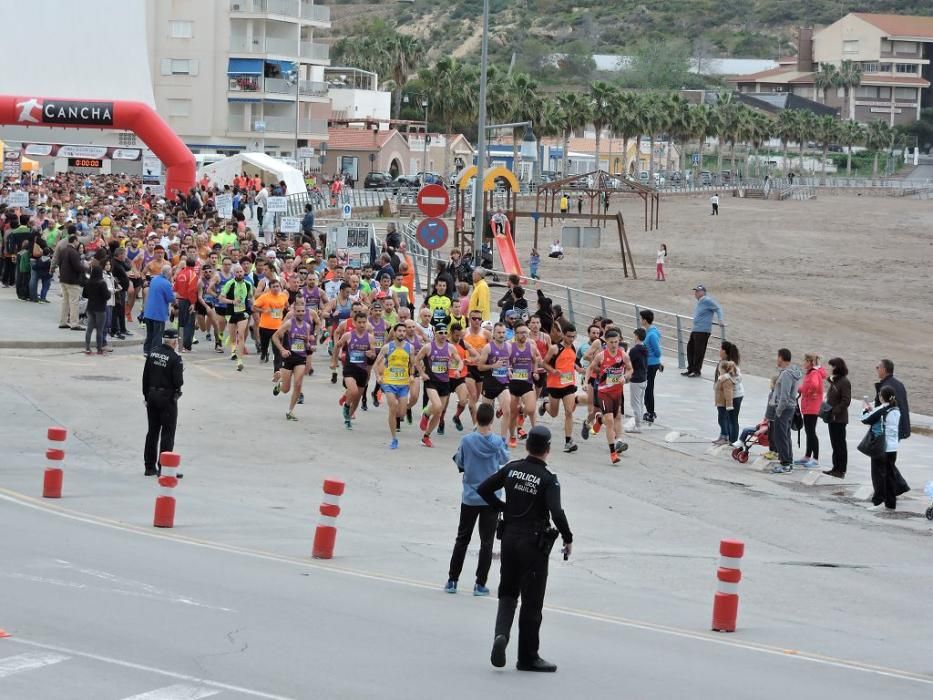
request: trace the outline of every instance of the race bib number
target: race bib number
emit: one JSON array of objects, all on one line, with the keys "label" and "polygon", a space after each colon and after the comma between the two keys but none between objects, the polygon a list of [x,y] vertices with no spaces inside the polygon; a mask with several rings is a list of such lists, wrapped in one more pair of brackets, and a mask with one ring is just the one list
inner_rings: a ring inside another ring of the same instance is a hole
[{"label": "race bib number", "polygon": [[518,381],[529,381],[529,370],[526,368],[522,368],[520,369],[513,369],[512,374],[512,379]]},{"label": "race bib number", "polygon": [[436,375],[443,375],[447,373],[449,369],[448,363],[445,361],[434,361],[431,365],[431,372]]},{"label": "race bib number", "polygon": [[283,309],[275,308],[270,311],[271,318],[276,319],[281,319],[283,316]]},{"label": "race bib number", "polygon": [[365,352],[361,350],[350,350],[349,355],[349,361],[354,364],[365,364]]},{"label": "race bib number", "polygon": [[508,368],[504,367],[500,368],[494,368],[492,371],[491,376],[498,379],[504,379],[508,377]]},{"label": "race bib number", "polygon": [[575,377],[574,372],[565,372],[560,374],[559,382],[563,385],[570,385],[574,383]]},{"label": "race bib number", "polygon": [[241,313],[245,312],[246,308],[245,303],[237,301],[234,305],[234,312],[237,313]]},{"label": "race bib number", "polygon": [[607,386],[616,386],[622,384],[622,377],[620,374],[616,374],[608,374],[605,378],[604,384]]},{"label": "race bib number", "polygon": [[303,353],[305,350],[305,343],[304,339],[300,338],[296,338],[291,340],[291,348],[292,352],[296,352]]},{"label": "race bib number", "polygon": [[384,344],[384,335],[374,334],[374,345],[377,350],[381,348]]},{"label": "race bib number", "polygon": [[407,380],[408,373],[406,367],[389,367],[387,370],[387,377],[389,381],[403,382]]}]

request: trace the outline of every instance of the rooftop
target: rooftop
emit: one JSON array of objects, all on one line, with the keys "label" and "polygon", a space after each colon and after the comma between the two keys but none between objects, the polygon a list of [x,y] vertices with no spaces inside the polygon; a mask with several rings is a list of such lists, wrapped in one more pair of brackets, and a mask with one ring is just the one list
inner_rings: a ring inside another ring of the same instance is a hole
[{"label": "rooftop", "polygon": [[865,13],[856,12],[851,14],[882,30],[888,36],[894,38],[915,38],[933,41],[933,16],[919,16]]},{"label": "rooftop", "polygon": [[374,151],[379,151],[398,132],[394,129],[375,132],[369,129],[353,128],[328,128],[327,146],[329,150]]}]

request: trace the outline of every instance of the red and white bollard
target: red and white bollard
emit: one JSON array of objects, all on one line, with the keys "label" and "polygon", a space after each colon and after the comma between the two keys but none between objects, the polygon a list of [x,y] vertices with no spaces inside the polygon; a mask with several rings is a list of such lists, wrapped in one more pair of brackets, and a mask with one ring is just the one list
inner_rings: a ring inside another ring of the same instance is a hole
[{"label": "red and white bollard", "polygon": [[63,479],[63,466],[65,455],[64,446],[67,436],[67,429],[62,427],[49,427],[47,433],[47,437],[49,441],[49,447],[46,451],[46,457],[48,464],[45,470],[43,484],[43,498],[61,498]]},{"label": "red and white bollard", "polygon": [[159,459],[160,467],[160,474],[159,478],[160,494],[155,501],[154,526],[161,528],[172,528],[174,523],[175,507],[176,503],[174,495],[174,489],[178,483],[177,472],[181,458],[179,454],[172,452],[162,452]]},{"label": "red and white bollard", "polygon": [[320,507],[320,515],[313,542],[312,557],[319,559],[329,559],[333,557],[336,535],[336,518],[340,513],[339,500],[345,489],[345,482],[334,479],[325,479],[323,486],[324,495]]},{"label": "red and white bollard", "polygon": [[714,601],[712,621],[712,630],[722,632],[735,632],[739,599],[738,592],[738,586],[741,579],[741,560],[744,554],[744,543],[736,540],[722,540],[720,544],[720,553],[721,557],[717,574],[718,581]]}]

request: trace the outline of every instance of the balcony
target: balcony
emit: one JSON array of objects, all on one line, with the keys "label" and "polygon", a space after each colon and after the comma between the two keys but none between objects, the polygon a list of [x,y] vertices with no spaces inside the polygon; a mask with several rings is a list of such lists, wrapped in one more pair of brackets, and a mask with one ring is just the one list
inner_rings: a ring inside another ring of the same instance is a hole
[{"label": "balcony", "polygon": [[[282,133],[294,135],[296,127],[296,120],[294,116],[282,116],[276,115],[260,117],[253,116],[247,124],[243,115],[231,114],[228,117],[228,131],[237,133],[244,132],[255,134],[273,134]],[[307,119],[303,118],[298,121],[297,127],[300,134],[327,135],[327,119]]]},{"label": "balcony", "polygon": [[298,43],[292,39],[268,37],[264,39],[260,37],[254,38],[249,42],[245,36],[232,35],[230,39],[230,51],[236,53],[265,54],[275,54],[289,56],[297,56]]},{"label": "balcony", "polygon": [[[276,78],[262,78],[258,76],[244,76],[228,76],[228,91],[240,93],[269,93],[294,96],[295,92],[295,83],[286,79]],[[328,84],[321,82],[303,80],[299,82],[300,95],[304,97],[326,97],[328,93]]]},{"label": "balcony", "polygon": [[230,5],[230,13],[270,14],[279,15],[296,19],[300,18],[300,0],[231,0]]},{"label": "balcony", "polygon": [[312,42],[301,42],[300,47],[300,58],[317,61],[329,61],[329,45]]},{"label": "balcony", "polygon": [[302,1],[301,6],[301,18],[309,21],[329,24],[331,15],[329,6],[317,4],[312,5]]}]

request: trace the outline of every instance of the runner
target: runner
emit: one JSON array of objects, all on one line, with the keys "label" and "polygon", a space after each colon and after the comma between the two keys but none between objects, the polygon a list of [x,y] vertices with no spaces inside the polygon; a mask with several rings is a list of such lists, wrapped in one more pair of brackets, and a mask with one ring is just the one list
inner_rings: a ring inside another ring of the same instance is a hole
[{"label": "runner", "polygon": [[[550,337],[542,331],[540,316],[534,314],[529,321],[529,339],[534,342],[539,354],[542,359],[542,364],[549,351],[551,346]],[[547,388],[546,384],[547,372],[537,372],[534,377],[534,383],[536,395],[536,399],[543,399],[544,402],[538,411],[538,415],[543,415],[546,409],[547,395]]]},{"label": "runner", "polygon": [[[420,371],[412,375],[409,383],[410,389],[408,401],[405,411],[405,417],[406,421],[410,426],[413,422],[412,409],[419,401],[422,381],[421,377],[423,373],[418,365],[414,365]],[[412,319],[407,319],[404,324],[407,341],[411,344],[414,355],[417,355],[428,341],[417,324]],[[383,303],[391,299],[389,298],[383,300]]]},{"label": "runner", "polygon": [[500,432],[504,440],[508,440],[511,400],[511,396],[507,391],[509,383],[509,359],[511,355],[511,344],[505,341],[505,325],[497,322],[493,328],[493,339],[481,350],[478,362],[478,369],[482,372],[489,372],[483,379],[482,388],[482,402],[492,404],[498,399],[499,409],[501,413]]},{"label": "runner", "polygon": [[[460,369],[460,357],[453,346],[448,340],[448,327],[440,323],[435,329],[435,337],[419,351],[416,357],[415,364],[425,377],[425,393],[428,403],[422,413],[419,426],[423,433],[422,444],[427,447],[433,447],[430,435],[438,425],[447,405],[451,391],[450,384],[450,371]],[[423,369],[426,361],[427,372]]]},{"label": "runner", "polygon": [[[389,327],[383,318],[383,310],[382,303],[378,301],[374,301],[370,307],[370,315],[369,319],[374,339],[374,347],[377,352],[381,350],[387,339],[387,335],[391,335],[389,332]],[[374,379],[374,386],[372,392],[373,406],[378,408],[380,404],[380,398],[381,394],[380,390],[379,377],[378,372]],[[363,391],[362,404],[363,410],[366,410],[366,404],[368,387]]]},{"label": "runner", "polygon": [[[450,327],[450,340],[456,349],[461,360],[461,364],[458,370],[450,369],[450,392],[456,394],[458,400],[456,411],[453,418],[454,425],[458,431],[463,431],[463,424],[460,416],[465,408],[469,408],[469,412],[474,426],[476,426],[475,412],[476,404],[471,395],[467,383],[467,379],[469,371],[468,361],[476,359],[477,353],[470,347],[463,344],[463,329],[459,323],[453,323]],[[442,413],[441,424],[445,421]]]},{"label": "runner", "polygon": [[233,268],[234,277],[225,284],[222,290],[220,300],[232,309],[229,319],[229,325],[234,328],[233,339],[233,351],[231,357],[236,363],[236,371],[242,371],[244,367],[242,357],[246,354],[245,343],[248,332],[249,316],[249,305],[252,300],[253,289],[252,284],[244,279],[244,269],[240,264]]},{"label": "runner", "polygon": [[215,309],[217,316],[218,332],[215,336],[215,352],[223,353],[224,336],[229,318],[232,312],[231,307],[222,301],[222,290],[233,277],[233,263],[230,257],[225,256],[222,260],[221,266],[212,279],[210,290],[211,295],[217,298]]},{"label": "runner", "polygon": [[[598,381],[598,376],[594,376],[583,382],[587,397],[588,412],[581,429],[581,438],[587,441],[591,430],[598,435],[601,428],[601,423],[598,419],[599,405],[597,389]],[[603,332],[602,326],[595,319],[588,329],[588,338],[579,348],[577,354],[577,361],[585,374],[594,357],[603,350],[604,344],[601,337]]]},{"label": "runner", "polygon": [[624,381],[632,376],[632,365],[626,352],[620,347],[621,335],[617,329],[611,327],[606,333],[606,348],[596,355],[587,370],[586,378],[587,382],[595,378],[598,384],[598,396],[602,421],[605,426],[607,439],[609,446],[611,464],[617,464],[620,460],[618,453],[628,450],[628,444],[622,441],[623,433],[621,416],[623,388]]},{"label": "runner", "polygon": [[527,437],[522,425],[525,416],[529,416],[533,428],[535,424],[535,393],[533,379],[540,371],[542,360],[535,343],[529,342],[529,327],[523,322],[515,327],[515,339],[511,342],[509,392],[512,397],[510,409],[509,434],[509,447],[517,447],[516,432],[521,439]]},{"label": "runner", "polygon": [[202,332],[206,332],[206,340],[210,341],[212,328],[216,337],[220,335],[218,317],[214,310],[217,304],[217,299],[212,283],[214,277],[213,266],[209,263],[205,263],[202,267],[201,274],[198,284],[198,299],[196,303],[196,309],[198,324]]},{"label": "runner", "polygon": [[396,324],[393,329],[394,339],[382,347],[374,365],[374,370],[380,380],[388,405],[387,419],[391,439],[390,449],[398,449],[397,434],[402,417],[408,404],[407,399],[410,388],[410,379],[413,373],[412,359],[413,355],[413,347],[406,337],[406,330],[404,324]]},{"label": "runner", "polygon": [[[254,310],[261,315],[258,323],[260,338],[260,361],[268,364],[270,343],[275,333],[282,324],[288,305],[288,294],[283,291],[281,283],[278,279],[273,279],[268,282],[269,291],[257,297],[253,306]],[[282,357],[278,351],[278,347],[272,342],[274,376],[277,380],[282,366]]]},{"label": "runner", "polygon": [[[564,452],[570,453],[577,451],[578,447],[572,440],[573,414],[576,404],[576,391],[575,378],[579,367],[576,363],[576,350],[573,344],[576,336],[576,329],[572,324],[561,322],[562,339],[551,347],[544,361],[544,366],[547,372],[548,401],[546,411],[552,418],[557,416],[560,406],[564,407],[564,429],[565,439]],[[539,410],[539,415],[543,415],[541,410],[542,406]]]},{"label": "runner", "polygon": [[429,311],[431,315],[431,322],[435,327],[440,324],[447,325],[451,323],[452,299],[447,295],[447,282],[443,279],[437,279],[434,286],[435,292],[425,300],[425,306]]},{"label": "runner", "polygon": [[482,328],[483,319],[479,310],[469,313],[469,326],[465,331],[461,341],[464,347],[471,350],[467,365],[468,374],[466,384],[470,395],[471,415],[475,413],[475,406],[479,403],[483,378],[483,373],[479,370],[477,362],[480,354],[490,341],[492,336],[488,331]]},{"label": "runner", "polygon": [[[289,394],[292,388],[292,379],[294,376],[294,390],[291,394],[286,420],[298,421],[293,411],[302,393],[303,380],[306,373],[306,364],[309,354],[313,353],[314,343],[314,321],[320,320],[316,312],[307,308],[304,298],[299,295],[292,306],[291,313],[282,323],[272,336],[272,342],[278,353],[284,359],[280,375],[280,380],[275,383],[272,394],[276,396],[280,393]],[[288,348],[282,343],[287,336]]]},{"label": "runner", "polygon": [[[335,358],[336,329],[341,322],[351,319],[353,302],[349,298],[349,284],[344,282],[340,285],[337,296],[329,301],[324,308],[324,316],[328,321],[330,339],[327,352]],[[331,383],[337,383],[336,359],[332,363]]]},{"label": "runner", "polygon": [[354,330],[343,335],[335,344],[331,361],[332,372],[336,373],[337,359],[342,348],[346,346],[347,350],[343,370],[343,381],[345,389],[345,401],[343,405],[343,415],[345,427],[352,430],[351,419],[355,414],[361,395],[368,382],[370,368],[368,361],[375,358],[373,335],[367,330],[368,324],[366,313],[359,311],[353,316]]}]

